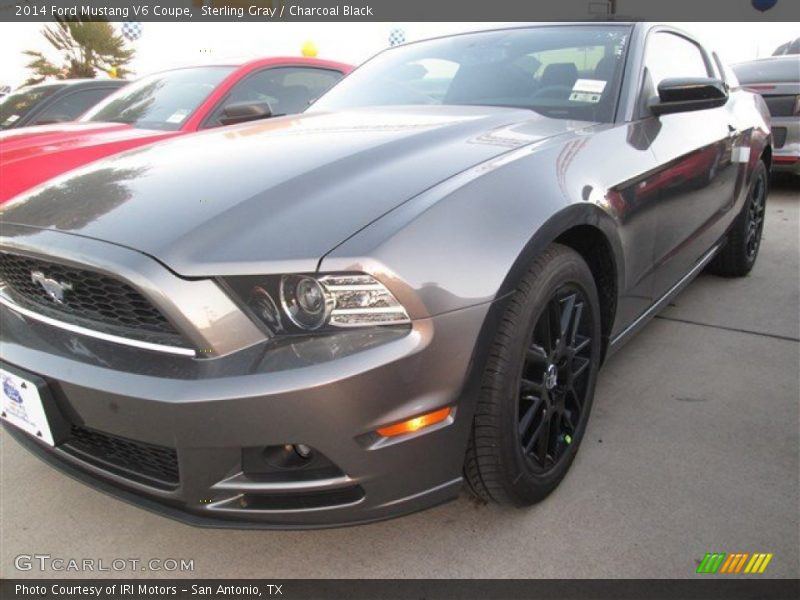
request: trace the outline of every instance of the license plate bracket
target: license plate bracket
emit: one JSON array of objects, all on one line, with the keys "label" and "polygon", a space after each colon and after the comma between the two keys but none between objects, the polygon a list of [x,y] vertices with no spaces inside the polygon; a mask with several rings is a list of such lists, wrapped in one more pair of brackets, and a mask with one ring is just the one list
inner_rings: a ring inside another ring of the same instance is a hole
[{"label": "license plate bracket", "polygon": [[69,438],[70,426],[57,406],[51,390],[47,383],[42,377],[7,364],[0,362],[0,400],[2,404],[0,411],[0,420],[24,432],[50,446],[55,446]]}]

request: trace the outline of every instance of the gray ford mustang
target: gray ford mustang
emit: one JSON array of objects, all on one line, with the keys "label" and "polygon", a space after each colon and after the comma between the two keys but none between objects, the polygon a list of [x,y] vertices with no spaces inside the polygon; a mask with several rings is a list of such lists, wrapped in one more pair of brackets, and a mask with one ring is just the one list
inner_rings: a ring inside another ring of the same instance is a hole
[{"label": "gray ford mustang", "polygon": [[724,276],[747,275],[758,255],[772,154],[767,109],[759,96],[730,85],[719,59],[677,29],[649,24],[569,24],[487,31],[413,43],[383,52],[346,78],[302,115],[233,127],[157,144],[93,163],[21,195],[3,206],[0,245],[3,419],[7,432],[46,461],[114,495],[193,524],[220,526],[315,527],[372,521],[421,509],[456,497],[464,481],[482,498],[523,506],[549,495],[567,473],[585,432],[600,364],[704,267]]}]

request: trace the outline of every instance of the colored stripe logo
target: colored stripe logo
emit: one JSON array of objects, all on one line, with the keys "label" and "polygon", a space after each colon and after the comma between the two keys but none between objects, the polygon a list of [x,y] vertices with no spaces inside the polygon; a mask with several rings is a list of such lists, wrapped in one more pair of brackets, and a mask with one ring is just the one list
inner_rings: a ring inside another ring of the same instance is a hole
[{"label": "colored stripe logo", "polygon": [[698,574],[762,574],[766,569],[773,556],[773,553],[706,553],[699,565],[696,572]]}]

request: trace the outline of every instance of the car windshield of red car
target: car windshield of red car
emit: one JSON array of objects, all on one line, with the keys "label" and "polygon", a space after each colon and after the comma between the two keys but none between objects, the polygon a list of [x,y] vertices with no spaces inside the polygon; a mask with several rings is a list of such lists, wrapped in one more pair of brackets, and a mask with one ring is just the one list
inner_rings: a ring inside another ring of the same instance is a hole
[{"label": "car windshield of red car", "polygon": [[178,130],[183,124],[212,92],[235,68],[226,66],[210,66],[175,70],[145,77],[111,95],[82,117],[81,121],[125,123],[141,129]]}]

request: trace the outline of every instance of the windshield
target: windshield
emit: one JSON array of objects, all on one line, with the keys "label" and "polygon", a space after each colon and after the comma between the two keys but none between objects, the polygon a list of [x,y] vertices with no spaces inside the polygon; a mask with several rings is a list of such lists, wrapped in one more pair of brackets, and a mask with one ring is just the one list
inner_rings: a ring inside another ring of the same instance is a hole
[{"label": "windshield", "polygon": [[553,118],[612,121],[620,81],[625,47],[630,31],[630,26],[577,26],[549,26],[477,33],[433,40],[402,46],[381,53],[351,74],[316,102],[309,110],[322,111],[386,105],[479,105],[512,107],[529,109]]},{"label": "windshield", "polygon": [[42,85],[29,88],[25,88],[4,98],[0,103],[0,129],[7,129],[11,127],[18,121],[32,111],[40,102],[49,97],[54,93],[65,86],[67,84],[54,84],[50,85]]},{"label": "windshield", "polygon": [[233,71],[235,67],[216,66],[183,69],[147,76],[123,88],[106,99],[83,116],[82,121],[126,123],[142,129],[178,130],[184,122],[212,92],[221,81]]}]

